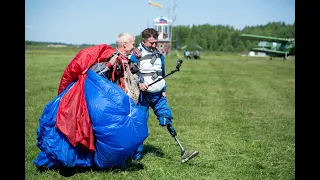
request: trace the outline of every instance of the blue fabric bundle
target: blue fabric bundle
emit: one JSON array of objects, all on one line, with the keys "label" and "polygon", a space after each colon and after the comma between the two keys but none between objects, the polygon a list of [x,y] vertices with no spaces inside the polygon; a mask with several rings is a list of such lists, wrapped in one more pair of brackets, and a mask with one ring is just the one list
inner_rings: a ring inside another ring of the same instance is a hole
[{"label": "blue fabric bundle", "polygon": [[47,168],[62,166],[65,167],[91,167],[95,164],[99,169],[109,168],[113,166],[120,165],[124,162],[126,158],[131,156],[134,151],[148,136],[148,130],[146,117],[144,113],[138,108],[134,102],[120,87],[92,71],[88,70],[84,86],[84,92],[88,110],[92,125],[95,138],[96,153],[92,154],[89,152],[85,152],[78,146],[74,147],[69,143],[66,137],[55,128],[57,112],[61,97],[69,90],[73,83],[68,86],[68,88],[47,104],[39,120],[40,123],[37,132],[38,147],[41,151],[33,162],[37,166],[43,166]]}]

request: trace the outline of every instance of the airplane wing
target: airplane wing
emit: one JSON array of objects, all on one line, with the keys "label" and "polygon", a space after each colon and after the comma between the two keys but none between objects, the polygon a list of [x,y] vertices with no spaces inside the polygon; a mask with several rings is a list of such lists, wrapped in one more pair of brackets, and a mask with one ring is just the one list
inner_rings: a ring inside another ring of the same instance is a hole
[{"label": "airplane wing", "polygon": [[251,51],[259,52],[263,52],[267,54],[273,54],[280,55],[284,55],[288,54],[288,52],[282,51],[272,50],[264,48],[252,48]]},{"label": "airplane wing", "polygon": [[272,42],[285,43],[295,41],[292,39],[281,38],[266,36],[255,35],[247,34],[243,34],[239,37],[241,38],[249,40],[254,40],[263,41]]}]

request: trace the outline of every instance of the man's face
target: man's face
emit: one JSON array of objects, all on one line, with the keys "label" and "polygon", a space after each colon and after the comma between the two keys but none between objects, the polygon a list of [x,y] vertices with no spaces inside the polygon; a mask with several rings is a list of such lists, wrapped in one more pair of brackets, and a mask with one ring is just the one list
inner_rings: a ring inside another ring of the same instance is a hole
[{"label": "man's face", "polygon": [[132,50],[134,47],[134,39],[132,39],[128,42],[130,43],[125,43],[124,48],[125,53],[126,55],[130,55]]},{"label": "man's face", "polygon": [[146,48],[151,51],[152,51],[156,48],[157,44],[157,39],[156,39],[152,37],[147,38],[149,39],[145,39],[143,40],[145,48]]}]

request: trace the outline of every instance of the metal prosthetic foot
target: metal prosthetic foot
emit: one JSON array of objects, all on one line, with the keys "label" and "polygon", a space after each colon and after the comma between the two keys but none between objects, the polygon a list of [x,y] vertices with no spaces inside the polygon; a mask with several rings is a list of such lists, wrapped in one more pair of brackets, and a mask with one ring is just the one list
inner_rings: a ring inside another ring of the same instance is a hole
[{"label": "metal prosthetic foot", "polygon": [[198,151],[194,151],[191,153],[190,153],[186,150],[183,152],[182,153],[181,162],[183,163],[191,159],[199,154],[199,152]]},{"label": "metal prosthetic foot", "polygon": [[182,163],[186,162],[191,159],[195,157],[200,153],[197,151],[196,150],[191,153],[189,153],[187,149],[184,148],[176,136],[177,134],[174,129],[172,125],[170,124],[168,124],[167,127],[168,130],[172,136],[178,144],[181,149],[181,156],[182,154],[181,161]]},{"label": "metal prosthetic foot", "polygon": [[190,153],[189,153],[187,149],[184,148],[180,142],[177,137],[174,137],[176,141],[180,147],[182,152],[180,153],[182,154],[181,161],[182,163],[186,162],[191,159],[198,155],[200,153],[197,151],[196,150]]}]

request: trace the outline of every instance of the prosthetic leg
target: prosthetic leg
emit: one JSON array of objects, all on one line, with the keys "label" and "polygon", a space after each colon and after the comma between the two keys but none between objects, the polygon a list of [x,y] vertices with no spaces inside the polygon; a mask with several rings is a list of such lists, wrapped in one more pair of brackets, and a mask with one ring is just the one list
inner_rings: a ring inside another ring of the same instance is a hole
[{"label": "prosthetic leg", "polygon": [[183,163],[191,159],[199,154],[198,150],[197,152],[196,150],[191,153],[189,153],[187,149],[184,148],[176,136],[177,136],[177,134],[175,130],[171,124],[167,124],[167,128],[172,137],[174,138],[180,147],[181,149],[181,162]]}]

